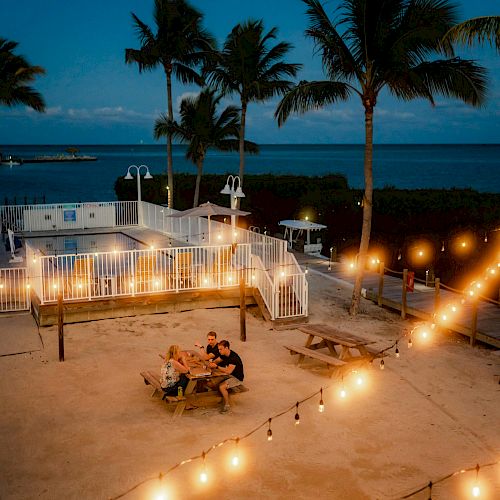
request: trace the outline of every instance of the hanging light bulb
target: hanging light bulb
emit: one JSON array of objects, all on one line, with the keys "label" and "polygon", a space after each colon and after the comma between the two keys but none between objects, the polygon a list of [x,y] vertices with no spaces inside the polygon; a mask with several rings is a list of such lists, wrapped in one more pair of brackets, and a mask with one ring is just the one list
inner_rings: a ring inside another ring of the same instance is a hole
[{"label": "hanging light bulb", "polygon": [[238,450],[239,438],[236,438],[235,445],[235,449],[233,457],[232,456],[231,464],[235,467],[239,466],[239,452]]},{"label": "hanging light bulb", "polygon": [[272,436],[271,423],[272,419],[270,418],[269,417],[268,424],[269,422],[269,427],[267,433],[267,438],[268,442],[272,441],[273,437]]},{"label": "hanging light bulb", "polygon": [[380,361],[380,365],[379,365],[381,370],[384,370],[385,368],[385,363],[383,359]]},{"label": "hanging light bulb", "polygon": [[300,423],[300,417],[298,411],[299,404],[297,401],[296,406],[296,413],[294,419],[295,417],[295,424],[297,427]]},{"label": "hanging light bulb", "polygon": [[399,347],[398,349],[398,344],[396,341],[395,356],[397,358],[401,357],[400,356]]},{"label": "hanging light bulb", "polygon": [[323,391],[321,387],[320,392],[320,400],[318,408],[318,411],[321,413],[325,412],[324,411],[324,403],[322,397]]},{"label": "hanging light bulb", "polygon": [[347,393],[345,389],[343,378],[343,375],[342,377],[342,386],[340,392],[340,396],[342,399],[346,397]]},{"label": "hanging light bulb", "polygon": [[203,483],[207,483],[208,479],[208,475],[206,470],[205,457],[206,456],[205,452],[202,453],[203,465],[202,470],[200,474],[200,482]]},{"label": "hanging light bulb", "polygon": [[481,494],[480,489],[478,482],[478,476],[480,468],[479,464],[477,464],[476,467],[476,478],[475,483],[472,489],[472,496],[476,498],[480,497]]},{"label": "hanging light bulb", "polygon": [[411,334],[408,340],[408,348],[412,348],[413,344]]},{"label": "hanging light bulb", "polygon": [[308,274],[308,267],[306,264],[305,269],[305,274]]}]

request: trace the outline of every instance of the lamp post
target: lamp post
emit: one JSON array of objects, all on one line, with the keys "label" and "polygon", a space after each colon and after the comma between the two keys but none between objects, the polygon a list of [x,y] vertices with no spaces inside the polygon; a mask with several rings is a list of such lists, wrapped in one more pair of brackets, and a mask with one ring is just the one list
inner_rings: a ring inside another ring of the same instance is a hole
[{"label": "lamp post", "polygon": [[[245,196],[241,188],[241,180],[239,176],[228,175],[225,187],[219,192],[222,194],[226,194],[230,195],[230,208],[234,211],[237,207],[237,199]],[[231,215],[232,236],[232,240],[234,243],[235,235],[234,237],[235,229],[235,215]],[[237,187],[235,187],[237,181]]]},{"label": "lamp post", "polygon": [[123,178],[126,180],[132,180],[133,178],[130,172],[131,169],[135,169],[137,174],[137,191],[138,213],[138,222],[142,223],[142,206],[141,187],[140,172],[142,168],[145,168],[146,172],[143,179],[151,179],[154,177],[150,174],[148,166],[144,165],[136,166],[138,165],[129,165],[126,176]]}]

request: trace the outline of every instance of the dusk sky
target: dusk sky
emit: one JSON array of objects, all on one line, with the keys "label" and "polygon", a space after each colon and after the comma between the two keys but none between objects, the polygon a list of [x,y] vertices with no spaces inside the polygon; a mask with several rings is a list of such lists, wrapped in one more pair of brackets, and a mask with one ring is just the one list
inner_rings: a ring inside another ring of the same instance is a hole
[{"label": "dusk sky", "polygon": [[[137,66],[124,64],[124,48],[140,48],[132,24],[131,11],[153,28],[153,0],[117,0],[74,2],[59,0],[0,2],[1,37],[19,42],[18,52],[26,57],[31,64],[45,67],[47,74],[36,80],[35,87],[46,99],[47,112],[41,115],[21,105],[13,108],[0,107],[0,144],[122,144],[155,143],[152,134],[154,121],[159,114],[166,111],[166,87],[163,69],[139,75]],[[434,108],[425,100],[409,102],[397,101],[385,92],[381,96],[375,111],[374,140],[379,143],[499,143],[500,139],[498,128],[500,115],[500,57],[489,46],[456,52],[462,57],[475,59],[489,70],[490,86],[486,107],[475,109],[455,100],[446,100],[438,95]],[[303,34],[307,24],[304,4],[299,0],[191,0],[205,15],[205,27],[215,35],[220,45],[236,23],[252,18],[264,20],[266,31],[275,26],[279,28],[278,39],[291,42],[295,48],[288,54],[287,61],[304,64],[296,80],[324,79],[319,58],[313,56],[313,45]],[[277,100],[261,104],[252,103],[249,107],[247,138],[260,143],[364,143],[363,109],[358,98],[354,96],[347,102],[303,115],[293,115],[280,130],[273,116]],[[457,0],[461,20],[482,15],[500,15],[498,0]],[[195,86],[183,86],[175,81],[173,91],[176,109],[183,95],[199,91]],[[338,2],[334,0],[327,2],[326,11],[331,14]]]}]

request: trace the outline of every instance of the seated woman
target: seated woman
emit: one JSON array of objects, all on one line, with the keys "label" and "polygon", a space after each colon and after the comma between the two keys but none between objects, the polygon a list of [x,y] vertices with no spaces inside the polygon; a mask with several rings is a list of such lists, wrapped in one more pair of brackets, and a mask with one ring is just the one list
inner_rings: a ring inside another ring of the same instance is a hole
[{"label": "seated woman", "polygon": [[165,357],[165,362],[161,368],[160,381],[161,386],[164,392],[164,396],[177,396],[179,387],[182,387],[183,394],[189,381],[185,374],[190,372],[188,365],[181,353],[179,345],[171,345]]}]

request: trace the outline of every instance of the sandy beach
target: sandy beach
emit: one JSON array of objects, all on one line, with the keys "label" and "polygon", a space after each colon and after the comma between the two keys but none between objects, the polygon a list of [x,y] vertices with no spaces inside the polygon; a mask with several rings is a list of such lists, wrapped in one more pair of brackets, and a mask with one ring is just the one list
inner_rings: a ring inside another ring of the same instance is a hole
[{"label": "sandy beach", "polygon": [[[266,441],[267,424],[239,444],[241,465],[236,469],[229,464],[235,445],[231,442],[207,453],[208,484],[202,486],[198,479],[203,464],[199,458],[174,470],[162,479],[149,480],[123,497],[129,499],[156,499],[164,486],[170,499],[212,498],[375,499],[398,498],[455,471],[500,460],[499,351],[481,346],[472,349],[465,338],[442,331],[424,344],[415,339],[411,350],[402,342],[398,360],[390,350],[382,372],[377,361],[367,369],[367,383],[357,389],[350,374],[343,382],[349,394],[342,400],[338,395],[342,382],[328,376],[324,366],[311,360],[300,367],[283,346],[290,343],[303,344],[306,336],[296,329],[277,331],[252,308],[247,313],[247,343],[239,340],[239,310],[232,308],[143,316],[69,325],[65,327],[66,361],[58,362],[57,327],[44,328],[21,341],[16,325],[22,316],[3,320],[0,336],[0,393],[3,405],[0,414],[0,499],[116,498],[147,478],[155,478],[175,465],[231,437],[242,437],[277,414],[324,387],[325,413],[318,413],[319,396],[300,405],[300,425],[294,425],[295,409],[272,421],[273,442]],[[178,420],[172,420],[173,409],[152,394],[138,373],[145,368],[159,370],[161,361],[157,355],[174,342],[189,349],[213,328],[221,339],[228,339],[245,364],[245,384],[251,391],[232,397],[232,412],[223,415],[215,408],[188,410]],[[310,323],[326,323],[376,342],[374,347],[383,349],[416,324],[363,300],[362,313],[353,319],[346,313],[351,290],[317,275],[309,275],[310,299]],[[452,499],[470,498],[476,472],[467,472],[434,486],[431,498]],[[480,469],[481,498],[500,498],[500,465]],[[427,489],[413,498],[429,498]],[[24,347],[27,353],[6,356]]]}]

